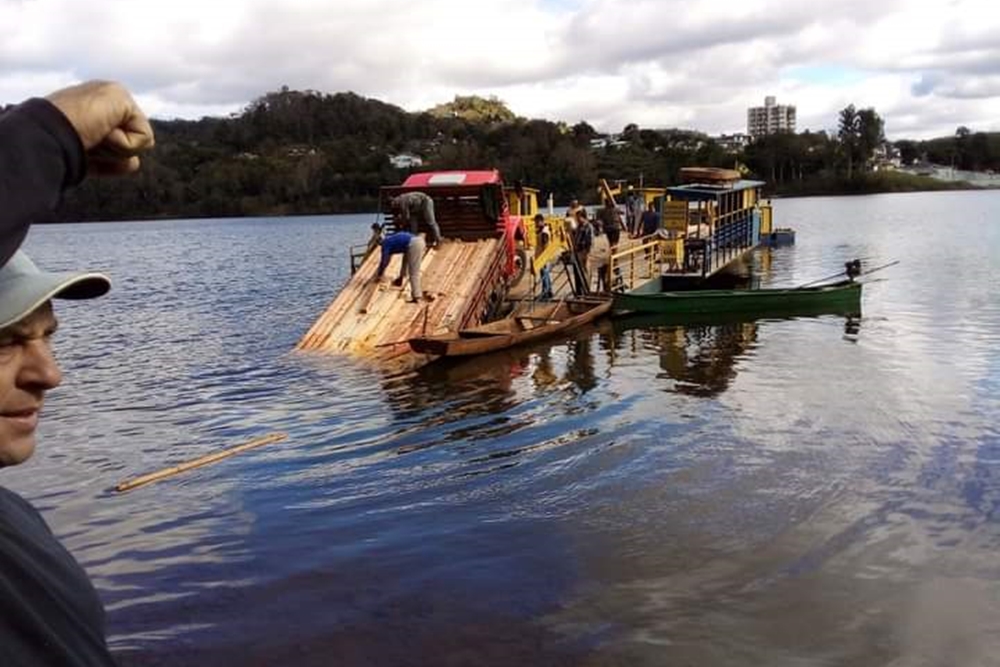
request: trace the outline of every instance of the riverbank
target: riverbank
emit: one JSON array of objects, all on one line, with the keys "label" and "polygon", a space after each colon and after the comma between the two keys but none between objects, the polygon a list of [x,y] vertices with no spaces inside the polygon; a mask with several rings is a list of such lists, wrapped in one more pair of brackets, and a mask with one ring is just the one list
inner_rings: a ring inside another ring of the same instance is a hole
[{"label": "riverbank", "polygon": [[835,177],[823,176],[797,181],[787,182],[776,185],[771,192],[772,196],[781,197],[846,195],[956,190],[977,190],[985,188],[963,181],[948,181],[896,171],[879,171],[857,175],[850,179],[840,176]]}]

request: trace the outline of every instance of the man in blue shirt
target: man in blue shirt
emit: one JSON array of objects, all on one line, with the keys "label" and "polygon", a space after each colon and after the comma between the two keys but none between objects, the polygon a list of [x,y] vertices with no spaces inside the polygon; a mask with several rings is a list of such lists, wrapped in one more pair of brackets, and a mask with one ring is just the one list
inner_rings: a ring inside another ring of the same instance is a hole
[{"label": "man in blue shirt", "polygon": [[420,276],[420,266],[425,250],[425,243],[422,236],[402,231],[391,234],[381,241],[381,259],[374,279],[380,283],[384,281],[384,274],[393,254],[400,254],[404,255],[399,277],[392,283],[397,286],[401,286],[405,277],[409,274],[411,290],[412,302],[417,302],[422,298],[427,301],[433,301],[433,296],[429,294],[424,295],[421,289]]}]

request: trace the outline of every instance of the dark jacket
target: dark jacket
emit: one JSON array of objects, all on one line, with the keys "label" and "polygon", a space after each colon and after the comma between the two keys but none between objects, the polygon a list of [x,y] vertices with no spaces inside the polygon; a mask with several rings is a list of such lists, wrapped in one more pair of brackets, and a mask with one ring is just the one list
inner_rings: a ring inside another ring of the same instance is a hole
[{"label": "dark jacket", "polygon": [[574,250],[577,252],[589,252],[592,246],[593,240],[593,229],[591,221],[583,223],[579,223],[574,234],[573,243]]},{"label": "dark jacket", "polygon": [[34,98],[0,114],[0,266],[6,263],[22,243],[27,233],[29,225],[47,214],[57,206],[64,191],[82,181],[86,170],[85,153],[78,135],[64,115],[53,105],[46,100]]},{"label": "dark jacket", "polygon": [[27,501],[11,491],[0,488],[0,665],[7,667],[40,667],[59,665],[78,667],[113,667],[115,663],[108,650],[105,639],[104,612],[101,602],[86,573],[69,552],[58,542],[41,516]]}]

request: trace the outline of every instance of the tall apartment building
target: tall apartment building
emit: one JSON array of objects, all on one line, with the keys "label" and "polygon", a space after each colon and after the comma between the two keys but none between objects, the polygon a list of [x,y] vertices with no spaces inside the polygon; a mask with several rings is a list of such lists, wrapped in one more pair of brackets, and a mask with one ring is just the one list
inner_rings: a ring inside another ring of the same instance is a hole
[{"label": "tall apartment building", "polygon": [[796,118],[796,107],[792,105],[777,105],[774,96],[766,96],[764,107],[752,107],[747,110],[747,133],[752,137],[781,132],[795,132]]}]

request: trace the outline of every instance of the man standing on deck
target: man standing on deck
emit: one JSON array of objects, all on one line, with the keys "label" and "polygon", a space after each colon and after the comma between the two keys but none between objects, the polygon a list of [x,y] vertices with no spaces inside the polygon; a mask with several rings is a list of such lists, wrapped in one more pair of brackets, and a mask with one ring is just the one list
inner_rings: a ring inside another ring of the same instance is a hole
[{"label": "man standing on deck", "polygon": [[[153,147],[153,133],[148,121],[125,88],[112,82],[92,81],[54,92],[45,99],[33,98],[0,114],[0,468],[15,466],[32,456],[35,446],[35,433],[45,393],[59,384],[62,374],[52,355],[50,339],[56,327],[50,298],[90,298],[105,293],[111,283],[101,274],[54,274],[41,272],[19,248],[33,220],[55,208],[65,190],[78,184],[86,174],[125,174],[139,169],[139,153]],[[103,606],[85,571],[55,537],[39,513],[21,496],[0,487],[0,665],[7,667],[44,667],[60,665],[112,667],[114,663],[106,644]]]},{"label": "man standing on deck", "polygon": [[579,295],[589,294],[589,256],[593,243],[593,227],[587,216],[587,210],[581,208],[577,214],[577,225],[572,239],[575,263],[576,267],[574,271],[575,285],[574,294]]},{"label": "man standing on deck", "polygon": [[394,197],[391,201],[391,206],[395,214],[399,216],[400,221],[410,228],[411,233],[415,235],[419,232],[419,221],[421,220],[429,227],[432,237],[429,245],[433,247],[441,242],[441,234],[435,216],[433,199],[425,193],[419,192],[409,192]]},{"label": "man standing on deck", "polygon": [[[534,216],[534,222],[536,230],[537,244],[534,255],[537,257],[544,253],[551,242],[551,230],[543,215],[539,213]],[[546,263],[540,267],[539,272],[541,287],[540,299],[545,300],[550,300],[554,297],[550,265]]]},{"label": "man standing on deck", "polygon": [[660,216],[656,209],[656,204],[655,200],[651,200],[648,204],[647,210],[643,214],[641,220],[641,236],[645,237],[656,233],[660,227]]},{"label": "man standing on deck", "polygon": [[384,282],[384,274],[393,254],[404,254],[399,277],[392,282],[396,286],[401,286],[405,277],[409,275],[411,290],[411,303],[415,303],[421,300],[434,301],[433,295],[423,293],[420,280],[420,266],[425,250],[425,243],[422,236],[401,231],[390,235],[384,238],[381,243],[381,259],[374,280],[379,283]]},{"label": "man standing on deck", "polygon": [[622,216],[614,202],[609,199],[605,199],[603,208],[597,212],[597,220],[601,223],[601,228],[608,236],[608,240],[612,246],[618,246],[618,241],[621,237],[622,225]]}]

